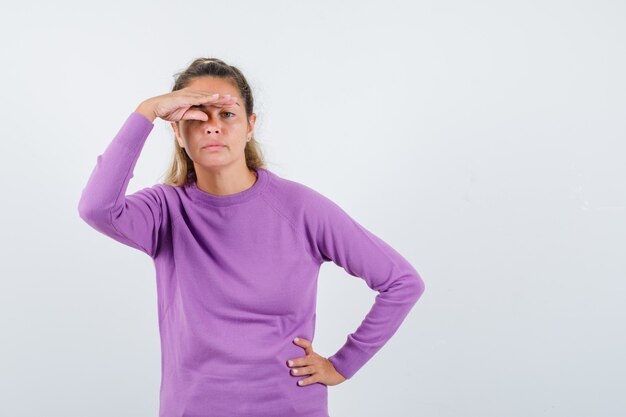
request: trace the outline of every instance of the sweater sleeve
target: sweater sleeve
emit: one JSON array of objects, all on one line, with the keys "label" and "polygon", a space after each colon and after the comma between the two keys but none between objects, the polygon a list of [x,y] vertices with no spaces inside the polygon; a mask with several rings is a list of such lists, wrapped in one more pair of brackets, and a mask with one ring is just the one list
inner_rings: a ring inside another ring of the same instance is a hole
[{"label": "sweater sleeve", "polygon": [[332,261],[351,275],[363,279],[370,288],[378,292],[372,307],[356,330],[348,336],[343,346],[334,354],[328,358],[340,374],[349,379],[392,337],[425,290],[425,286],[419,274],[409,262],[388,244],[361,225],[334,202],[317,192],[317,198],[309,207],[310,216],[309,238],[313,240],[313,249],[320,262]]},{"label": "sweater sleeve", "polygon": [[154,125],[149,119],[137,112],[132,112],[115,137],[102,154],[97,157],[97,163],[82,193],[78,206],[79,215],[85,222],[98,231],[126,245],[141,250],[153,258],[157,252],[159,230],[163,217],[162,200],[155,187],[142,189],[130,195],[125,195],[130,180],[133,176],[133,171],[146,140]]}]

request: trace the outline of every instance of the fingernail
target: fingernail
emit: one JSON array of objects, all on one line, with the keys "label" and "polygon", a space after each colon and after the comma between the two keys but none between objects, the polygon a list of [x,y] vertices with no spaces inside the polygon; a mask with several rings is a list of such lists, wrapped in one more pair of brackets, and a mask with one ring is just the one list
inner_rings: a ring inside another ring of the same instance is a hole
[{"label": "fingernail", "polygon": [[289,366],[293,366],[293,361],[291,360],[288,361]]},{"label": "fingernail", "polygon": [[299,338],[297,337],[293,340],[296,342],[300,341],[299,340]]}]

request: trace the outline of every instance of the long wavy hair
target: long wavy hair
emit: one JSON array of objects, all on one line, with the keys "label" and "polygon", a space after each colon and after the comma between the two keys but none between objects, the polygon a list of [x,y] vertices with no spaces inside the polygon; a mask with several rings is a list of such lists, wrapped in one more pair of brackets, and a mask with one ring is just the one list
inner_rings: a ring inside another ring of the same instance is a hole
[{"label": "long wavy hair", "polygon": [[[172,91],[176,91],[186,87],[194,79],[198,77],[211,76],[230,80],[234,86],[238,88],[240,94],[244,101],[248,121],[254,110],[254,102],[251,89],[242,72],[236,67],[228,64],[218,58],[197,58],[184,70],[175,74],[175,80]],[[184,148],[180,147],[174,136],[174,150],[172,160],[165,177],[164,184],[176,186],[181,186],[196,180],[194,164]],[[247,143],[245,149],[245,160],[249,169],[255,169],[266,165],[259,144],[256,140],[253,132],[251,139]]]}]

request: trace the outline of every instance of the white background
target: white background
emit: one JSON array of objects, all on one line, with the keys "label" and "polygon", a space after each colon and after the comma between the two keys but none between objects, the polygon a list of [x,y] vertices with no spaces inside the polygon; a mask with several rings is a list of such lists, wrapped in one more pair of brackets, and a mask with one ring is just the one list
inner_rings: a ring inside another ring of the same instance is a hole
[{"label": "white background", "polygon": [[[257,116],[256,135],[274,173],[307,185],[330,197],[362,224],[403,254],[423,277],[427,289],[394,337],[349,381],[329,388],[330,416],[479,416],[617,416],[624,412],[625,364],[626,229],[625,144],[626,4],[619,1],[487,1],[376,2],[362,1],[164,2],[4,2],[0,9],[2,53],[1,147],[0,378],[0,416],[157,416],[160,375],[160,355],[153,262],[148,256],[96,232],[78,217],[77,203],[97,158],[141,100],[171,91],[175,74],[198,57],[217,57],[243,70],[253,88]],[[327,358],[343,345],[347,334],[355,330],[373,303],[375,291],[330,262],[320,272],[315,350]],[[168,123],[158,118],[139,160],[128,193],[162,181],[173,149],[173,135]]]}]

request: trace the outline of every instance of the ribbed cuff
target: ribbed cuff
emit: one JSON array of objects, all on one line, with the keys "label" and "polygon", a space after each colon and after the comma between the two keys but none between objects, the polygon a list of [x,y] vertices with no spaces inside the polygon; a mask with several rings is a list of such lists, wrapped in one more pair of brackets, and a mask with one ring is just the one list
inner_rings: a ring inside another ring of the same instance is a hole
[{"label": "ribbed cuff", "polygon": [[365,352],[361,350],[355,345],[351,335],[349,335],[344,345],[333,355],[327,358],[332,363],[337,371],[347,379],[351,378],[376,352]]}]

